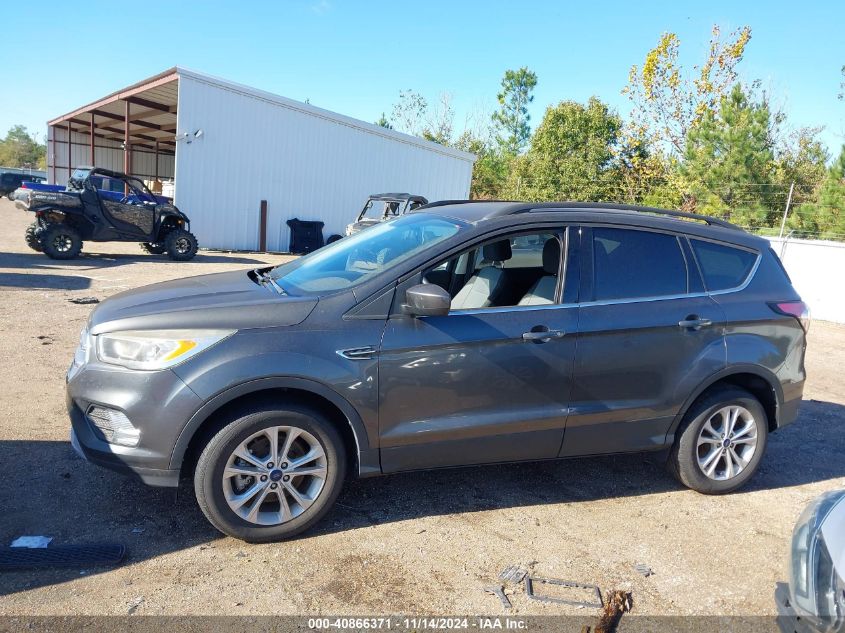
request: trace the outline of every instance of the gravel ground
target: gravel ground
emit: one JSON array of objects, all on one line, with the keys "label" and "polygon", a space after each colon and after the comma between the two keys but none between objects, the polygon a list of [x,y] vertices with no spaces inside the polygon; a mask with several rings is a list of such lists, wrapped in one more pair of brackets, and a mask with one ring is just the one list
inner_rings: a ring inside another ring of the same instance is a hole
[{"label": "gravel ground", "polygon": [[[799,421],[773,436],[760,471],[745,490],[725,497],[708,497],[680,488],[653,456],[640,455],[414,473],[354,482],[347,486],[336,508],[311,532],[292,542],[257,546],[222,537],[205,521],[188,488],[175,491],[144,487],[132,480],[85,463],[70,450],[64,400],[64,375],[90,307],[69,302],[86,296],[102,299],[122,290],[172,278],[282,262],[284,255],[203,252],[190,264],[142,253],[136,244],[86,244],[81,258],[64,264],[27,250],[22,237],[30,217],[4,199],[0,203],[0,347],[4,366],[0,378],[0,542],[6,546],[19,535],[52,535],[54,544],[109,541],[127,544],[129,560],[118,568],[7,572],[0,575],[0,613],[22,615],[231,614],[446,614],[501,613],[498,599],[482,591],[506,565],[523,564],[540,575],[596,584],[605,589],[625,586],[633,592],[634,613],[653,615],[774,615],[774,582],[784,579],[791,528],[804,505],[821,492],[845,486],[845,389],[839,371],[845,362],[845,327],[815,321],[811,331],[807,365],[810,376]],[[512,597],[515,615],[584,614],[583,610],[531,601],[517,590]],[[655,574],[645,578],[632,569],[636,563],[647,563]]]}]

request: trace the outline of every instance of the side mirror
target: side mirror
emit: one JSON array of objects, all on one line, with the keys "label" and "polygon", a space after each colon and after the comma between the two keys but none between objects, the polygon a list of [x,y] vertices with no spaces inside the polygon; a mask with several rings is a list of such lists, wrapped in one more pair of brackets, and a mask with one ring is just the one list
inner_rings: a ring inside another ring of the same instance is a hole
[{"label": "side mirror", "polygon": [[435,284],[420,284],[409,288],[406,292],[406,301],[403,307],[406,314],[414,316],[444,316],[448,314],[451,306],[451,297],[443,288]]}]

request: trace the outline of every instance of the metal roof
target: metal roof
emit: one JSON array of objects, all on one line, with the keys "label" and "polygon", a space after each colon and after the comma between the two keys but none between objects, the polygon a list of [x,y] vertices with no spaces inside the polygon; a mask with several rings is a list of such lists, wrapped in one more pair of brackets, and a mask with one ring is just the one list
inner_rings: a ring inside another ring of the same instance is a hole
[{"label": "metal roof", "polygon": [[404,193],[380,193],[378,194],[373,194],[369,196],[369,200],[382,201],[394,201],[417,200],[424,200],[425,198],[416,194]]},{"label": "metal roof", "polygon": [[97,137],[124,141],[127,103],[131,104],[129,137],[134,146],[157,142],[175,148],[178,96],[178,81],[180,77],[190,78],[228,91],[247,96],[373,134],[471,162],[476,160],[475,155],[363,121],[278,95],[178,66],[173,67],[48,121],[49,126],[70,126],[75,131],[88,134],[93,123]]}]

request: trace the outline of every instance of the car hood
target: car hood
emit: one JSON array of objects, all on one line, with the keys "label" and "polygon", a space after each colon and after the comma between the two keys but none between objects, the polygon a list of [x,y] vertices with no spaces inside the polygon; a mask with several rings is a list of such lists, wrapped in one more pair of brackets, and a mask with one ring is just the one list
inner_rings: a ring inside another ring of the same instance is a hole
[{"label": "car hood", "polygon": [[278,294],[272,287],[260,285],[253,280],[247,270],[243,270],[192,277],[159,283],[116,294],[98,305],[89,317],[88,328],[93,335],[113,331],[192,328],[215,328],[238,329],[297,325],[306,319],[318,302],[317,297],[294,297]]}]

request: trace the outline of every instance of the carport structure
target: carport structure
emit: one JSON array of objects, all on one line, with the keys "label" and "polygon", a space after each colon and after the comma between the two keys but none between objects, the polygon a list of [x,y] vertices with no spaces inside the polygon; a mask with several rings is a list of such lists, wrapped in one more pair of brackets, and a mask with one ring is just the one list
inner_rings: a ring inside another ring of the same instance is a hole
[{"label": "carport structure", "polygon": [[51,182],[64,184],[75,166],[89,164],[124,172],[149,180],[170,179],[174,178],[176,140],[178,93],[178,73],[175,67],[48,121],[48,176]]},{"label": "carport structure", "polygon": [[290,243],[289,219],[314,220],[324,222],[324,238],[343,233],[348,224],[355,221],[364,201],[376,191],[408,191],[433,201],[468,197],[475,155],[265,91],[177,66],[48,121],[48,180],[63,186],[76,166],[91,164],[142,178],[155,191],[160,180],[163,195],[173,197],[175,205],[191,219],[191,228],[204,248],[287,251]]}]

